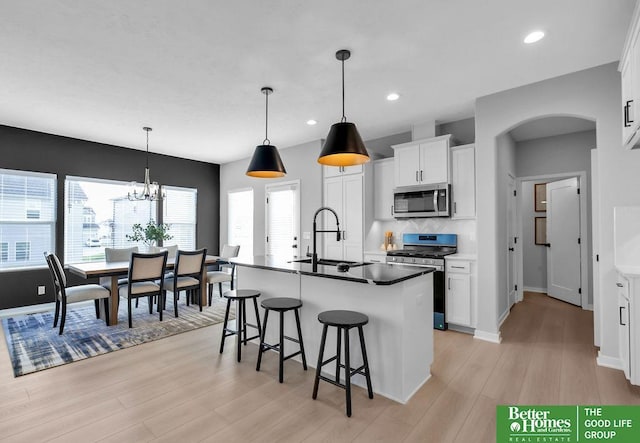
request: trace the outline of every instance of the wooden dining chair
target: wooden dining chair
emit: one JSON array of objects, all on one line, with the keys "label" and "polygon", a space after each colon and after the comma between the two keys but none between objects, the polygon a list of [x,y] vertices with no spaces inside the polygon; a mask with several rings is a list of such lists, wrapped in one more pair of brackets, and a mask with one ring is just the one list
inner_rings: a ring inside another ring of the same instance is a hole
[{"label": "wooden dining chair", "polygon": [[45,252],[44,254],[53,281],[55,294],[55,310],[53,327],[56,327],[60,318],[59,336],[63,334],[66,318],[67,304],[84,301],[94,300],[96,311],[96,317],[99,318],[99,301],[104,300],[105,322],[109,325],[109,303],[110,291],[99,285],[95,284],[86,284],[77,286],[67,287],[67,279],[60,261],[54,253]]},{"label": "wooden dining chair", "polygon": [[230,282],[230,289],[234,290],[234,285],[235,263],[230,263],[227,259],[237,257],[239,253],[240,246],[227,245],[225,244],[220,255],[220,259],[218,262],[219,266],[219,270],[207,272],[208,294],[208,302],[210,307],[212,303],[212,292],[214,283],[218,283],[220,297],[222,297],[222,282]]},{"label": "wooden dining chair", "polygon": [[[137,299],[141,297],[148,297],[148,305],[150,315],[153,311],[153,297],[157,296],[160,301],[167,259],[167,251],[163,251],[150,254],[132,253],[129,268],[127,285],[119,288],[119,296],[127,298],[128,306],[128,318],[129,328],[132,328],[132,299]],[[159,318],[162,322],[162,310],[159,306]]]},{"label": "wooden dining chair", "polygon": [[202,311],[201,286],[201,282],[206,254],[206,248],[194,251],[188,251],[178,250],[176,254],[176,258],[173,276],[167,277],[164,281],[162,293],[162,310],[166,305],[166,291],[173,292],[174,315],[178,318],[178,295],[180,291],[187,291],[186,301],[188,306],[191,293],[197,294],[200,311]]}]

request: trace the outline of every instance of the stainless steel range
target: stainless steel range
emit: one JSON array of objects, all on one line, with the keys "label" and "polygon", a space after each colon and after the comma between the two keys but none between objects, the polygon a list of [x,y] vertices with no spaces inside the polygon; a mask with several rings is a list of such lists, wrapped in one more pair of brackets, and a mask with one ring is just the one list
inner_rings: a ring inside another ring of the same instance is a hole
[{"label": "stainless steel range", "polygon": [[443,330],[447,330],[446,316],[445,281],[445,261],[444,256],[457,253],[457,234],[402,234],[404,249],[387,252],[386,263],[394,265],[432,267],[436,269],[433,276],[434,282],[434,328]]}]

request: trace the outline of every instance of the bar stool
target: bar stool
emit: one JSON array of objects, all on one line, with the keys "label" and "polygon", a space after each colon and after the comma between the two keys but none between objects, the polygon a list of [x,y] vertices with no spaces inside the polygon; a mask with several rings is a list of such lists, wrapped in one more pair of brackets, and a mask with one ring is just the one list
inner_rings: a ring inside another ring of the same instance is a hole
[{"label": "bar stool", "polygon": [[[241,344],[245,344],[249,341],[262,336],[261,330],[257,299],[261,295],[260,291],[248,289],[225,291],[222,296],[227,299],[227,304],[224,321],[222,341],[220,347],[220,353],[223,353],[224,346],[226,337],[233,335],[237,335],[237,361],[241,362]],[[254,305],[257,325],[253,325],[246,322],[246,299],[252,299]],[[228,328],[228,321],[230,309],[232,301],[238,301],[238,308],[236,314],[236,330]],[[247,325],[258,330],[258,335],[247,338]]]},{"label": "bar stool", "polygon": [[[279,382],[283,384],[283,365],[284,361],[301,354],[302,358],[303,367],[306,372],[307,366],[300,324],[299,313],[299,309],[303,304],[301,300],[294,298],[284,297],[268,298],[262,301],[261,305],[265,310],[262,332],[256,369],[256,371],[260,371],[261,361],[263,353],[267,350],[272,350],[279,353]],[[279,343],[274,345],[265,342],[268,316],[270,309],[279,313],[280,320],[279,335]],[[284,312],[294,310],[298,335],[298,339],[290,337],[284,335]],[[286,356],[284,354],[284,339],[286,339],[299,344],[299,351]]]},{"label": "bar stool", "polygon": [[[323,311],[318,316],[318,320],[324,325],[321,340],[312,398],[316,400],[318,389],[319,381],[323,380],[346,390],[346,416],[351,417],[351,376],[358,374],[364,375],[366,379],[369,399],[373,399],[373,394],[367,357],[362,326],[367,324],[369,320],[367,316],[359,312],[343,310]],[[355,327],[359,328],[358,329],[363,361],[363,365],[356,369],[352,370],[350,364],[349,333],[350,329]],[[337,327],[337,354],[333,357],[323,361],[324,348],[325,346],[328,326],[332,326]],[[336,375],[335,380],[321,375],[321,367],[335,360],[336,360]],[[341,364],[340,360],[341,350],[341,334],[344,330],[344,345],[345,363]],[[345,368],[345,384],[340,383],[340,368]]]}]

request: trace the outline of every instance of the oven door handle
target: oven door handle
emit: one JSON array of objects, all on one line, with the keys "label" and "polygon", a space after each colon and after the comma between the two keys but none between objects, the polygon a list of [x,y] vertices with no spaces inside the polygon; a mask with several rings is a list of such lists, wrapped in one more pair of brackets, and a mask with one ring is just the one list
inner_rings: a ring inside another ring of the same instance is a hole
[{"label": "oven door handle", "polygon": [[392,262],[388,262],[385,264],[399,266],[421,267],[427,267],[434,268],[435,272],[443,272],[444,270],[444,266],[442,265],[428,265],[420,264],[404,263]]}]

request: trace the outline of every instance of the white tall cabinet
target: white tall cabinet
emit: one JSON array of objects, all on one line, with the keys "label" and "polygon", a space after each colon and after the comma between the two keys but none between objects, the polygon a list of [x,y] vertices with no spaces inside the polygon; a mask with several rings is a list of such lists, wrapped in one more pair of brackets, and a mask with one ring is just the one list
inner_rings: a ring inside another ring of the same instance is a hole
[{"label": "white tall cabinet", "polygon": [[374,161],[374,184],[375,208],[374,215],[376,220],[394,220],[393,211],[394,167],[394,158],[388,158]]},{"label": "white tall cabinet", "polygon": [[[327,206],[336,211],[340,224],[341,238],[338,242],[334,233],[319,233],[318,241],[324,245],[322,258],[351,261],[363,261],[365,217],[368,201],[365,185],[365,171],[369,170],[362,165],[354,167],[339,168],[323,166],[324,173],[323,186],[323,206]],[[318,221],[318,230],[332,230],[336,229],[335,217],[329,211],[324,211]]]},{"label": "white tall cabinet", "polygon": [[468,144],[466,145],[456,146],[451,148],[451,183],[452,187],[451,206],[451,219],[473,219],[476,215],[475,192],[475,144]]}]

